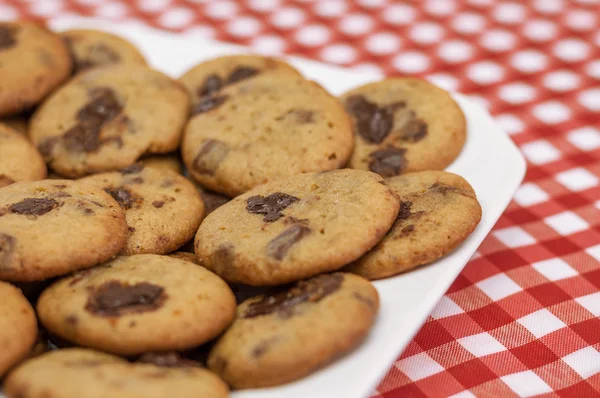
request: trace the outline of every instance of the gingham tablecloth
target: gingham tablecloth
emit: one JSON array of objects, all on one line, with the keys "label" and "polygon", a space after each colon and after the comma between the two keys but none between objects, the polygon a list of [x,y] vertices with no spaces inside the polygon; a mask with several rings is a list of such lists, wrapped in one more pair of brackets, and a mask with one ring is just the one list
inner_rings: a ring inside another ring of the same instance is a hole
[{"label": "gingham tablecloth", "polygon": [[248,45],[263,51],[290,53],[364,70],[378,70],[390,75],[414,75],[428,78],[445,88],[470,94],[488,108],[523,152],[528,161],[528,173],[509,208],[403,354],[396,361],[373,395],[379,397],[466,397],[531,396],[592,397],[600,395],[600,0],[530,0],[526,1],[458,0],[407,1],[375,0],[350,1],[336,0],[308,1],[270,0],[227,1],[177,0],[0,0],[1,19],[28,18],[47,20],[74,14],[120,20],[136,20],[159,28]]}]

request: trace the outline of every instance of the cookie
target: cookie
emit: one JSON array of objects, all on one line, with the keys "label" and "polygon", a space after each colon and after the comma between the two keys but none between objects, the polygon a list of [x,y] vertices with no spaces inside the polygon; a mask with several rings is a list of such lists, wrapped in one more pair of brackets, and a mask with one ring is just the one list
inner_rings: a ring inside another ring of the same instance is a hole
[{"label": "cookie", "polygon": [[344,269],[370,279],[379,279],[410,270],[420,265],[429,263],[452,251],[470,235],[481,219],[482,210],[472,187],[461,177],[452,173],[437,171],[423,171],[386,179],[387,184],[400,196],[400,209],[397,219],[388,234],[368,253]]},{"label": "cookie", "polygon": [[214,99],[219,101],[215,106],[193,116],[186,128],[181,149],[184,162],[192,177],[208,189],[234,197],[260,184],[297,174],[331,170],[344,166],[352,151],[353,141],[350,120],[338,101],[317,84],[290,73],[281,71],[262,74],[222,89]]},{"label": "cookie", "polygon": [[19,289],[5,282],[0,282],[0,313],[0,380],[5,372],[27,357],[35,343],[37,334],[37,322],[35,313],[31,305]]},{"label": "cookie", "polygon": [[202,187],[197,187],[200,194],[204,203],[205,209],[205,214],[207,215],[211,213],[218,208],[228,202],[229,202],[230,198],[221,194],[201,188]]},{"label": "cookie", "polygon": [[93,69],[77,76],[50,96],[36,111],[31,119],[29,135],[53,170],[71,178],[99,172],[117,170],[131,165],[144,154],[167,153],[175,150],[179,144],[183,127],[187,120],[189,99],[185,89],[165,75],[143,66],[133,65],[119,65]]},{"label": "cookie", "polygon": [[393,176],[408,172],[427,170],[441,170],[447,166],[459,155],[466,139],[466,120],[460,108],[447,92],[423,80],[412,78],[391,78],[357,88],[345,94],[341,98],[353,120],[356,139],[355,149],[349,162],[349,167],[364,170],[369,170],[386,177]]},{"label": "cookie", "polygon": [[153,168],[161,170],[169,170],[182,175],[182,164],[177,154],[168,154],[166,155],[155,155],[142,158],[140,161],[144,166]]},{"label": "cookie", "polygon": [[235,315],[235,297],[225,282],[204,268],[190,262],[165,256],[144,254],[118,257],[98,267],[80,272],[56,282],[43,292],[37,303],[38,316],[43,325],[52,333],[75,344],[123,355],[135,355],[150,351],[184,350],[200,345],[214,338],[230,325]]},{"label": "cookie", "polygon": [[166,397],[189,398],[228,398],[228,387],[211,371],[198,367],[159,367],[151,364],[139,363],[130,363],[119,357],[90,350],[73,348],[48,353],[25,362],[8,376],[4,384],[5,392],[9,398],[38,398],[49,397],[72,398],[92,397],[97,398],[162,398]]},{"label": "cookie", "polygon": [[203,102],[210,102],[209,98],[218,94],[220,90],[225,87],[233,85],[243,80],[250,79],[262,74],[266,74],[275,71],[283,71],[293,75],[300,76],[299,72],[291,66],[284,62],[275,58],[252,55],[235,55],[231,56],[224,56],[201,63],[193,67],[184,74],[179,80],[187,89],[192,99],[194,107],[202,107]]},{"label": "cookie", "polygon": [[109,259],[118,253],[126,242],[128,232],[124,212],[110,195],[94,187],[68,180],[43,180],[32,182],[18,182],[0,189],[0,280],[29,282],[42,280],[99,264]]},{"label": "cookie", "polygon": [[203,221],[195,237],[195,252],[201,264],[219,275],[229,282],[253,285],[278,285],[306,278],[321,273],[335,270],[357,259],[374,246],[385,234],[393,224],[399,209],[399,199],[383,182],[381,177],[373,173],[357,170],[345,169],[316,174],[302,174],[282,180],[262,185],[218,208]]},{"label": "cookie", "polygon": [[330,363],[350,351],[362,342],[369,332],[377,315],[379,304],[377,291],[367,280],[351,274],[335,273],[320,275],[299,283],[277,294],[252,298],[242,303],[238,308],[236,321],[217,342],[209,355],[207,366],[234,388],[256,388],[280,385],[303,377]]},{"label": "cookie", "polygon": [[46,166],[42,157],[35,147],[28,140],[23,134],[5,124],[0,123],[0,188],[11,184],[18,181],[28,181],[41,180],[45,178],[47,173]]},{"label": "cookie", "polygon": [[93,30],[71,30],[60,33],[60,35],[67,45],[73,60],[75,74],[92,68],[120,64],[147,65],[145,58],[135,46],[126,40],[116,35],[101,31]]},{"label": "cookie", "polygon": [[57,35],[34,23],[28,22],[0,22],[0,116],[16,114],[30,108],[38,103],[59,85],[69,77],[72,68],[72,64],[67,47]]},{"label": "cookie", "polygon": [[79,181],[93,186],[102,189],[113,197],[125,211],[127,223],[129,228],[129,237],[121,253],[126,255],[146,253],[165,254],[176,250],[192,238],[197,230],[204,215],[204,205],[194,185],[183,177],[170,171],[163,171],[144,166],[139,163],[116,172],[97,174],[80,179]]}]

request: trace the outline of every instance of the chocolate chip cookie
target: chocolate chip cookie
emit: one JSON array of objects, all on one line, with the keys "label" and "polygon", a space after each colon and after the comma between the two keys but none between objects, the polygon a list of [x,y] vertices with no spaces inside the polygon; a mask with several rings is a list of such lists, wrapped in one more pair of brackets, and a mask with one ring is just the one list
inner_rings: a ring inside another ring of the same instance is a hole
[{"label": "chocolate chip cookie", "polygon": [[61,33],[60,35],[67,45],[73,60],[75,73],[90,69],[91,68],[117,64],[127,64],[146,65],[146,61],[144,57],[136,47],[126,40],[116,35],[101,31],[93,30],[70,30]]},{"label": "chocolate chip cookie", "polygon": [[36,340],[37,332],[37,322],[35,313],[31,305],[24,296],[19,289],[7,283],[0,282],[0,328],[0,379],[4,375],[6,371],[27,357]]},{"label": "chocolate chip cookie", "polygon": [[146,157],[140,159],[140,161],[144,166],[153,168],[161,170],[169,170],[182,175],[182,164],[180,159],[178,155],[174,153],[170,154],[162,155],[154,155]]},{"label": "chocolate chip cookie", "polygon": [[18,182],[0,189],[0,280],[17,281],[35,281],[65,274],[80,269],[87,268],[110,259],[120,251],[126,241],[128,232],[124,212],[110,195],[94,187],[68,180],[43,180],[32,182]]},{"label": "chocolate chip cookie", "polygon": [[47,173],[46,166],[42,157],[35,147],[28,140],[23,134],[5,124],[0,123],[0,188],[18,181],[31,181],[44,179]]},{"label": "chocolate chip cookie", "polygon": [[186,128],[182,145],[182,156],[191,176],[204,186],[212,190],[232,197],[243,193],[259,184],[296,174],[330,170],[342,167],[350,156],[353,145],[353,137],[349,118],[338,101],[318,85],[288,72],[275,71],[258,75],[222,89],[216,95],[211,97],[212,104],[195,113]]},{"label": "chocolate chip cookie", "polygon": [[129,237],[121,253],[126,255],[146,253],[163,254],[172,252],[193,238],[199,226],[204,214],[204,206],[201,198],[194,185],[185,178],[171,171],[163,171],[137,163],[129,167],[116,172],[98,174],[83,178],[78,181],[104,190],[116,200],[126,213],[126,218],[129,229]]},{"label": "chocolate chip cookie", "polygon": [[80,272],[56,282],[43,292],[37,303],[38,316],[43,324],[51,333],[76,344],[124,355],[135,355],[150,351],[183,350],[198,346],[214,338],[230,325],[235,315],[235,297],[225,282],[204,268],[190,262],[165,256],[144,254],[119,257],[98,267]]},{"label": "chocolate chip cookie", "polygon": [[119,65],[92,69],[77,76],[50,96],[35,112],[31,121],[29,135],[54,171],[71,178],[131,166],[143,154],[172,152],[178,147],[182,131],[188,115],[189,99],[185,89],[165,75],[143,66],[133,65]]},{"label": "chocolate chip cookie", "polygon": [[71,75],[72,64],[67,47],[57,35],[32,22],[0,22],[0,116],[4,116],[19,113],[34,106]]},{"label": "chocolate chip cookie", "polygon": [[217,342],[208,359],[208,367],[219,375],[233,388],[253,388],[273,386],[289,382],[305,376],[328,364],[356,347],[365,338],[372,326],[378,311],[379,303],[377,291],[367,280],[350,274],[335,273],[321,275],[299,283],[277,294],[252,298],[242,303],[238,308],[236,321]]},{"label": "chocolate chip cookie", "polygon": [[344,169],[315,174],[303,174],[259,186],[218,208],[203,221],[195,237],[195,252],[201,264],[220,275],[229,282],[253,285],[277,285],[302,279],[324,272],[336,270],[361,256],[375,245],[387,232],[395,220],[399,207],[399,199],[384,183],[381,177],[373,173],[358,170]]},{"label": "chocolate chip cookie", "polygon": [[5,392],[9,398],[36,398],[49,397],[72,398],[92,397],[97,398],[162,398],[166,397],[189,398],[228,398],[228,386],[210,371],[199,367],[182,366],[162,367],[145,363],[130,363],[123,359],[112,355],[84,349],[73,348],[48,353],[25,362],[8,376],[4,384]]},{"label": "chocolate chip cookie", "polygon": [[199,64],[193,67],[184,74],[179,80],[187,89],[192,99],[194,108],[202,108],[208,106],[212,98],[218,97],[218,94],[224,87],[233,85],[241,81],[253,78],[262,74],[267,74],[274,71],[284,71],[296,76],[300,76],[299,72],[291,66],[284,62],[275,58],[252,55],[234,55],[232,56],[222,56]]},{"label": "chocolate chip cookie", "polygon": [[410,270],[416,267],[433,261],[453,250],[468,237],[481,220],[482,210],[472,186],[460,176],[450,173],[438,171],[424,171],[386,179],[387,184],[400,196],[400,211],[392,228],[376,247],[345,269],[370,279],[382,278]]},{"label": "chocolate chip cookie", "polygon": [[341,97],[346,109],[353,119],[356,145],[348,167],[376,172],[386,178],[408,172],[427,170],[441,170],[450,164],[459,154],[466,140],[466,122],[462,111],[447,92],[423,80],[412,78],[391,78],[354,89]]}]

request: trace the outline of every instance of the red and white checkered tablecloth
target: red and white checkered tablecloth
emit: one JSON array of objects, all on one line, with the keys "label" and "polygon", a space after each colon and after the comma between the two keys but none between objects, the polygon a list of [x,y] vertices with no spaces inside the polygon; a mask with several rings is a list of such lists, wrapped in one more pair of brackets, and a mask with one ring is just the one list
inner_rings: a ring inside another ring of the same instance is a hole
[{"label": "red and white checkered tablecloth", "polygon": [[382,71],[389,75],[414,75],[428,78],[445,88],[471,94],[489,109],[526,156],[530,170],[509,208],[403,354],[398,358],[373,395],[377,397],[472,397],[527,396],[600,397],[600,0],[433,0],[427,1],[357,0],[294,1],[290,0],[205,1],[195,0],[0,0],[0,19],[29,18],[45,20],[74,14],[121,20],[137,20],[155,27],[249,45],[263,51],[291,53],[358,69]]}]

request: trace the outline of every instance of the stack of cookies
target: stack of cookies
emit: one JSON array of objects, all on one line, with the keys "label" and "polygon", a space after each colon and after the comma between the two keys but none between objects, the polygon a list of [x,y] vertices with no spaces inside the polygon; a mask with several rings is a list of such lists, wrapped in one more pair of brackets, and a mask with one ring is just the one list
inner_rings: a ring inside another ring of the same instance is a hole
[{"label": "stack of cookies", "polygon": [[0,295],[0,374],[8,398],[111,396],[115,397],[227,397],[230,389],[269,387],[301,379],[353,350],[366,338],[378,315],[379,297],[371,280],[397,275],[433,261],[453,250],[476,228],[482,213],[473,188],[460,176],[442,171],[459,155],[466,138],[465,117],[448,93],[422,80],[396,77],[359,87],[337,98],[281,60],[251,55],[226,56],[201,63],[176,80],[149,67],[140,51],[123,39],[100,31],[77,30],[56,34],[29,22],[0,23]]}]

